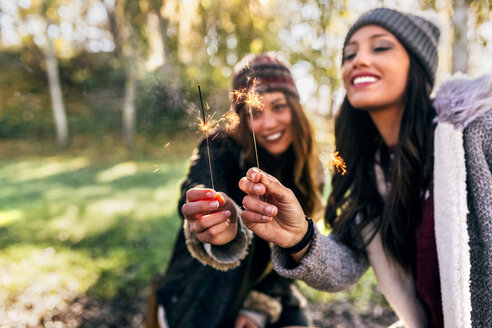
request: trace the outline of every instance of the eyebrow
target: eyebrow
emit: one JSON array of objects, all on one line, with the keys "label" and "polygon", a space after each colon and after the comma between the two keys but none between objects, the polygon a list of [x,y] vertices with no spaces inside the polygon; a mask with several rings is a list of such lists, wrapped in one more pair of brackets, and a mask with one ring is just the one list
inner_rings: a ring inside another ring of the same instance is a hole
[{"label": "eyebrow", "polygon": [[275,98],[270,102],[273,105],[280,102],[286,102],[286,101],[285,97],[279,96]]},{"label": "eyebrow", "polygon": [[[377,33],[379,34],[374,34],[369,37],[371,39],[373,39],[381,37],[389,36],[389,34],[387,33]],[[352,41],[348,43],[347,46],[350,45],[355,44],[358,42],[354,41]]]}]

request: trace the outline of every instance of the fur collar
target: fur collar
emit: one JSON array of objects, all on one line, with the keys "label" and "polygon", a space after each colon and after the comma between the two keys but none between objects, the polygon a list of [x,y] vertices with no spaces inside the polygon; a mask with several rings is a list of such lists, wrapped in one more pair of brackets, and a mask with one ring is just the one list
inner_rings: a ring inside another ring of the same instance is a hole
[{"label": "fur collar", "polygon": [[439,88],[434,99],[433,104],[436,110],[437,114],[435,121],[440,122],[444,122],[452,124],[455,128],[461,131],[472,121],[492,109],[492,74],[488,74],[477,78],[471,79],[462,74],[455,74],[451,79],[443,83]]}]

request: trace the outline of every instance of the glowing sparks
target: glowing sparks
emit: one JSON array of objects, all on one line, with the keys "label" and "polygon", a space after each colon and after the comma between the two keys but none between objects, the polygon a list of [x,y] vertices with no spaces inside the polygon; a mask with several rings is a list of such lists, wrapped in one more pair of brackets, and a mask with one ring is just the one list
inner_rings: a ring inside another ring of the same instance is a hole
[{"label": "glowing sparks", "polygon": [[[246,76],[247,84],[251,85],[247,88],[238,89],[233,91],[233,97],[235,104],[242,102],[248,105],[249,112],[251,121],[251,127],[253,138],[256,160],[257,167],[259,168],[259,163],[257,151],[256,138],[254,129],[254,125],[253,110],[261,111],[264,107],[262,101],[263,97],[258,93],[258,88],[260,84],[260,79],[256,78],[251,79],[248,75],[247,77],[246,67],[243,71]],[[250,68],[249,63],[245,64],[248,69]]]},{"label": "glowing sparks", "polygon": [[334,151],[336,152],[330,153],[330,162],[332,165],[342,176],[346,174],[347,170],[345,169],[347,168],[346,164],[343,159],[339,154],[339,151]]},{"label": "glowing sparks", "polygon": [[226,131],[233,130],[235,129],[240,122],[240,119],[238,115],[235,111],[231,110],[229,110],[229,111],[225,113],[222,119],[223,120],[225,121],[225,127]]},{"label": "glowing sparks", "polygon": [[256,78],[254,78],[252,84],[252,85],[249,89],[246,96],[245,103],[249,105],[251,111],[254,107],[254,109],[261,110],[263,109],[263,104],[261,100],[264,98],[257,92],[258,85],[259,87],[260,81]]},{"label": "glowing sparks", "polygon": [[217,129],[219,125],[219,121],[216,120],[212,118],[214,116],[212,115],[213,116],[208,116],[206,121],[203,121],[203,119],[199,117],[198,119],[199,123],[198,123],[200,131],[201,131],[208,134],[213,132]]},{"label": "glowing sparks", "polygon": [[[262,102],[263,97],[257,92],[257,90],[260,84],[260,80],[258,78],[254,78],[251,83],[251,85],[249,88],[245,88],[233,90],[233,98],[236,104],[243,102],[249,105],[251,111],[253,108],[258,110],[262,110],[264,106]],[[249,83],[250,79],[248,76],[247,80]]]}]

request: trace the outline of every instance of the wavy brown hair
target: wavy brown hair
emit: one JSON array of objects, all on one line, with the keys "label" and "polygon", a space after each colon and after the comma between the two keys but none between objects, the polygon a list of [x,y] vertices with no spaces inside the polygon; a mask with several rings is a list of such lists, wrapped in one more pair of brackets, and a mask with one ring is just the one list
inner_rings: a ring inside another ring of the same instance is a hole
[{"label": "wavy brown hair", "polygon": [[[364,249],[377,232],[380,231],[385,252],[405,269],[409,271],[415,258],[415,228],[421,217],[422,191],[431,185],[432,180],[434,127],[431,120],[435,117],[435,111],[430,100],[431,84],[421,65],[409,51],[410,66],[404,98],[405,106],[393,160],[390,161],[387,149],[368,112],[352,107],[346,96],[335,121],[335,129],[336,147],[348,165],[347,173],[343,176],[336,172],[332,179],[332,190],[329,196],[325,217],[325,223],[331,225],[333,232],[337,235],[359,255],[365,254]],[[375,163],[379,153],[387,178],[391,186],[386,203],[378,193],[374,169]],[[368,226],[373,228],[368,239],[363,240],[362,233]],[[361,221],[356,223],[355,218],[359,213]]]},{"label": "wavy brown hair", "polygon": [[[319,159],[316,150],[313,129],[298,98],[286,92],[280,91],[285,95],[287,103],[292,113],[292,133],[293,137],[292,146],[295,158],[293,177],[296,186],[302,194],[302,201],[300,202],[306,215],[310,216],[314,219],[320,216],[322,209],[321,190],[323,186],[323,173]],[[238,114],[239,112],[240,122],[238,126],[231,135],[239,143],[243,150],[246,163],[256,163],[255,158],[255,153],[251,130],[248,125],[249,113],[246,109],[244,103],[240,103],[234,106]]]}]

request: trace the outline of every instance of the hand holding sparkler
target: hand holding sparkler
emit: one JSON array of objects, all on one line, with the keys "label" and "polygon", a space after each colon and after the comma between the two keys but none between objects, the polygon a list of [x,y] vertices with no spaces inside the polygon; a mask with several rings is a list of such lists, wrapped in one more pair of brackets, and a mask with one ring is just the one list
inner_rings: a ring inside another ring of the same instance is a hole
[{"label": "hand holding sparkler", "polygon": [[187,191],[187,201],[182,207],[182,212],[184,217],[188,222],[191,231],[201,242],[208,243],[215,245],[224,245],[231,241],[236,237],[237,231],[237,223],[239,207],[224,193],[218,193],[211,189],[197,188],[192,188]]},{"label": "hand holding sparkler", "polygon": [[243,205],[245,209],[241,216],[245,225],[257,235],[261,238],[282,247],[287,248],[297,244],[304,236],[308,228],[308,224],[301,206],[291,189],[285,187],[274,177],[256,168],[250,168],[245,176],[240,180],[239,185],[240,189],[247,193],[243,200]]}]

